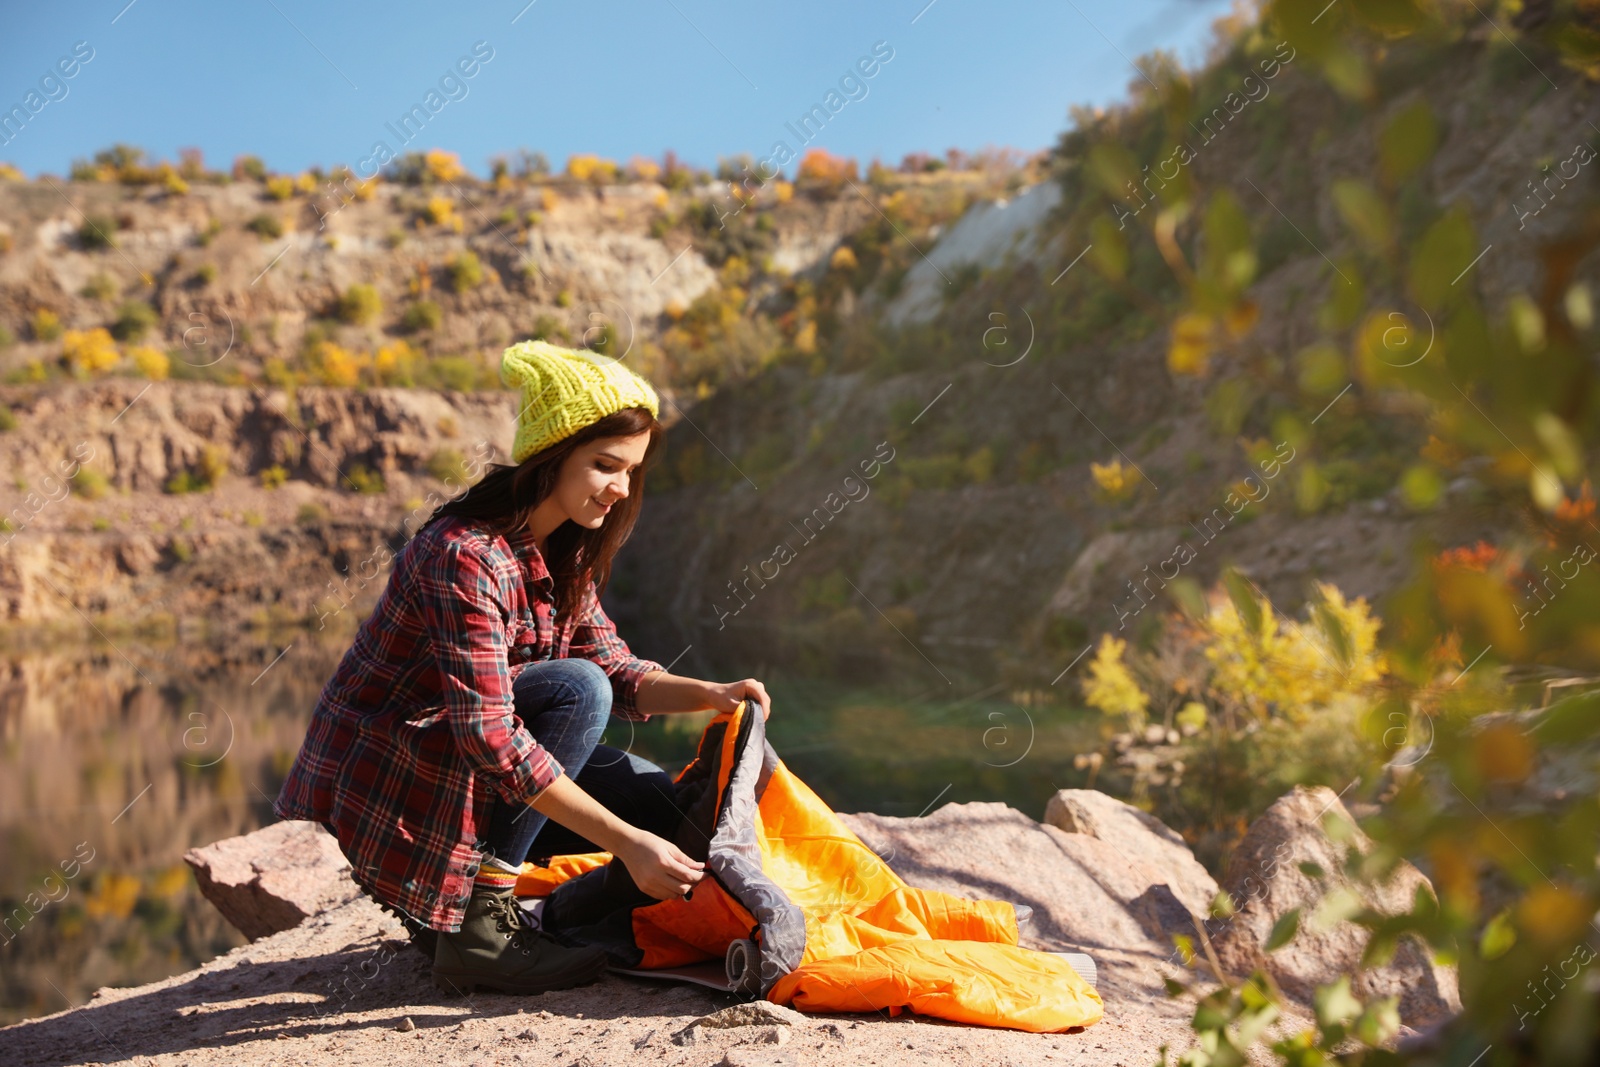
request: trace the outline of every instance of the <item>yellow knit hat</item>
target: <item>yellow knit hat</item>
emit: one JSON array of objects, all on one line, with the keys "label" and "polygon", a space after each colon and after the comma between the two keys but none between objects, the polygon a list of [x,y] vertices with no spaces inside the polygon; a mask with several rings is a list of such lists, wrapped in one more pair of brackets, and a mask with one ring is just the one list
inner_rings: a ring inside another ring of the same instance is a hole
[{"label": "yellow knit hat", "polygon": [[538,339],[515,344],[504,351],[500,368],[501,381],[508,386],[520,386],[520,402],[512,457],[515,464],[601,419],[627,407],[646,407],[654,417],[659,414],[659,398],[650,383],[612,358],[586,350],[564,348]]}]

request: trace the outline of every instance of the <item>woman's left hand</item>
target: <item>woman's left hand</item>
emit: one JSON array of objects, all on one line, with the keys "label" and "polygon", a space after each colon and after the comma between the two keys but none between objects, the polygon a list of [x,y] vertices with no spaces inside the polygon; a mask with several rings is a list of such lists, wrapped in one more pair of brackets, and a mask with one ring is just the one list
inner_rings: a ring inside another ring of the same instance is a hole
[{"label": "woman's left hand", "polygon": [[770,717],[770,698],[762,683],[752,677],[734,683],[711,683],[711,706],[718,712],[734,711],[745,698],[756,699],[761,706],[764,721]]}]

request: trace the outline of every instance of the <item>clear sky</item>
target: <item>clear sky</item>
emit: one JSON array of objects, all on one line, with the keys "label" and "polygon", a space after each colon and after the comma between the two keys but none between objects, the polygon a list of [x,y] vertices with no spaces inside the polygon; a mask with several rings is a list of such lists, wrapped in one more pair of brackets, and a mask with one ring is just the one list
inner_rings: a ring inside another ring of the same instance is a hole
[{"label": "clear sky", "polygon": [[[97,0],[8,6],[0,39],[0,113],[21,105],[27,121],[0,128],[0,157],[27,172],[65,174],[72,161],[121,140],[174,160],[180,147],[199,146],[211,167],[226,167],[238,153],[259,154],[274,171],[359,162],[382,140],[396,150],[445,147],[481,176],[491,155],[523,148],[544,152],[558,170],[571,152],[591,152],[623,162],[635,154],[658,158],[666,148],[699,167],[742,151],[762,160],[778,138],[799,144],[786,129],[874,53],[893,56],[860,81],[847,80],[815,144],[860,159],[896,164],[906,152],[1009,146],[1028,151],[1049,147],[1069,124],[1068,106],[1107,104],[1125,97],[1137,55],[1158,47],[1175,51],[1186,65],[1197,63],[1228,0],[854,0],[779,5],[698,0],[497,0],[430,4],[278,0]],[[388,127],[432,91],[437,92],[421,132],[404,147]]]}]

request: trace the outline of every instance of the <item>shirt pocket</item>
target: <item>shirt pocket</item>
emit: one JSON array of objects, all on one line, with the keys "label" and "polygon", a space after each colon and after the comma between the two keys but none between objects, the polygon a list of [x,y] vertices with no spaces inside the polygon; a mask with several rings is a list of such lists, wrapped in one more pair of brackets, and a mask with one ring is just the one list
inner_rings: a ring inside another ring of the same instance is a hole
[{"label": "shirt pocket", "polygon": [[507,658],[509,667],[520,667],[532,661],[544,658],[547,645],[541,638],[537,621],[531,611],[517,613],[508,632]]}]

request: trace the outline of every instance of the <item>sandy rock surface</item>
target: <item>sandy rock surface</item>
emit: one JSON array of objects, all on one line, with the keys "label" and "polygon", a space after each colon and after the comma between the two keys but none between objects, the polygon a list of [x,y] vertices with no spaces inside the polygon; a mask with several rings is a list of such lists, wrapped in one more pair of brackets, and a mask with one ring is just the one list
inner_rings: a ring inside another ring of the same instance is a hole
[{"label": "sandy rock surface", "polygon": [[[340,1067],[486,1064],[603,1065],[645,1062],[679,1065],[902,1065],[936,1063],[1149,1065],[1165,1043],[1177,1052],[1189,1046],[1193,1000],[1167,997],[1163,977],[1186,977],[1170,937],[1195,931],[1196,902],[1215,887],[1167,827],[1109,798],[1069,791],[1050,811],[1079,830],[1044,824],[1000,803],[949,804],[919,819],[843,814],[844,822],[911,884],[971,898],[1004,899],[1033,909],[1020,939],[1025,947],[1088,952],[1098,965],[1104,1020],[1077,1033],[1041,1034],[960,1025],[905,1013],[803,1014],[765,1004],[748,1005],[703,987],[612,974],[589,986],[525,997],[480,992],[468,998],[439,993],[430,982],[430,963],[405,941],[401,925],[364,897],[336,901],[288,929],[269,934],[189,972],[142,987],[98,990],[88,1004],[0,1030],[0,1064],[31,1067],[91,1064],[326,1064]],[[265,921],[293,903],[340,894],[322,831],[287,822],[196,851],[221,907],[250,921]],[[1248,835],[1243,864],[1262,849],[1333,863],[1313,817],[1326,798],[1299,792],[1279,802]],[[1246,903],[1247,921],[1224,933],[1237,953],[1271,909],[1290,899],[1286,886]],[[1400,971],[1375,973],[1368,996],[1411,978],[1403,958]],[[1298,1031],[1310,1023],[1305,1011],[1291,1004],[1274,1034]]]}]

